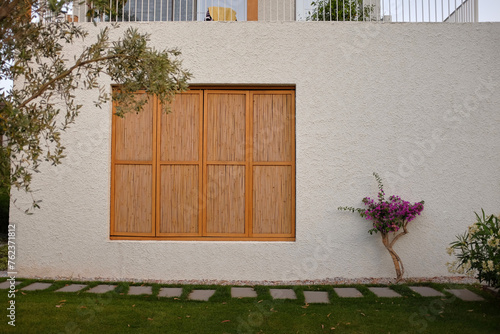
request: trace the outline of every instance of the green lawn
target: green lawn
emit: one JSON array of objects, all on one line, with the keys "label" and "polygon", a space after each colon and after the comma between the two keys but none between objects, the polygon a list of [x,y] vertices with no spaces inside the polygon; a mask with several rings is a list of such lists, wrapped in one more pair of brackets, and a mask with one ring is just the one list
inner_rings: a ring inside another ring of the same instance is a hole
[{"label": "green lawn", "polygon": [[[7,290],[0,290],[0,299],[4,312],[0,326],[0,333],[236,333],[455,333],[500,333],[500,300],[482,291],[476,286],[466,286],[486,298],[486,302],[464,302],[448,294],[441,298],[426,298],[417,296],[405,284],[393,287],[404,298],[378,298],[364,286],[356,286],[366,297],[355,299],[342,299],[333,294],[333,286],[294,286],[299,300],[272,300],[267,287],[255,287],[259,298],[235,299],[230,297],[230,286],[184,286],[184,292],[181,298],[160,298],[153,296],[127,296],[128,283],[121,283],[115,292],[99,295],[84,293],[58,293],[52,292],[69,282],[56,282],[48,291],[24,292],[18,291],[15,298],[16,312],[16,328],[8,325],[7,311],[8,303]],[[330,292],[331,305],[317,304],[305,305],[302,290],[324,290]],[[186,301],[189,291],[196,288],[210,288],[218,290],[209,302]],[[460,286],[429,284],[440,291],[446,288]],[[160,285],[153,285],[153,295],[159,291]],[[24,281],[23,287],[31,281]],[[91,285],[99,284],[93,281]]]}]

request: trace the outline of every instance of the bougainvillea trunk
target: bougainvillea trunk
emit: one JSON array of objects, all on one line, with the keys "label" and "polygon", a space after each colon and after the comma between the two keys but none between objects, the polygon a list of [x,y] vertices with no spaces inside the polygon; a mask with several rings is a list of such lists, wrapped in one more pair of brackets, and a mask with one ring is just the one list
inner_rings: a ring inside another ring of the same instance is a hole
[{"label": "bougainvillea trunk", "polygon": [[393,249],[392,246],[394,244],[395,238],[392,243],[389,240],[389,234],[387,233],[382,233],[382,241],[384,245],[390,254],[392,258],[394,264],[398,282],[402,280],[403,279],[404,271],[404,267],[402,262],[400,258],[397,254]]}]

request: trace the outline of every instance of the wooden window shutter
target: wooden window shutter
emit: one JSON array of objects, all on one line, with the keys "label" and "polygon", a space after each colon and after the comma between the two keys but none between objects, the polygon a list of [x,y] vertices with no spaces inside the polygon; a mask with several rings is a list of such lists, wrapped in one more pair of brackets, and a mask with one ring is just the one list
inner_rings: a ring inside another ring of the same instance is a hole
[{"label": "wooden window shutter", "polygon": [[113,201],[111,207],[111,234],[118,235],[151,236],[155,234],[154,227],[155,169],[153,164],[155,143],[156,139],[154,128],[155,120],[154,98],[140,91],[136,96],[140,99],[148,99],[143,111],[137,114],[130,113],[123,118],[113,115],[112,160],[112,184],[111,191]]},{"label": "wooden window shutter", "polygon": [[[295,111],[293,90],[209,89],[194,89],[177,95],[171,104],[171,113],[162,113],[156,98],[150,97],[144,111],[138,114],[128,115],[124,118],[113,117],[111,238],[130,238],[192,240],[295,240]],[[144,93],[138,93],[138,98],[144,98]]]},{"label": "wooden window shutter", "polygon": [[205,210],[204,214],[205,228],[205,234],[209,236],[245,236],[247,231],[246,224],[246,166],[246,148],[248,99],[246,92],[232,91],[205,91],[205,129],[204,133],[205,149],[205,185],[204,190]]},{"label": "wooden window shutter", "polygon": [[295,187],[294,144],[294,97],[292,92],[253,92],[252,96],[253,124],[253,168],[252,172],[253,178],[252,228],[254,236],[271,237],[288,237],[294,235],[294,214],[295,208],[294,191]]},{"label": "wooden window shutter", "polygon": [[158,166],[159,173],[158,180],[158,213],[159,220],[157,228],[159,236],[196,236],[201,234],[201,208],[202,200],[201,196],[202,184],[202,133],[203,95],[199,90],[177,95],[171,105],[171,113],[161,113],[159,125],[159,133],[158,150],[160,154]]}]

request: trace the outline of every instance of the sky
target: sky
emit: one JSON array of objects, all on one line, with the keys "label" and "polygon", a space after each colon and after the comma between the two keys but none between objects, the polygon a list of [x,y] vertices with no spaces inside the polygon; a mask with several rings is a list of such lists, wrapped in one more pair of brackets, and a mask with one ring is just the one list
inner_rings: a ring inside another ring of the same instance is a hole
[{"label": "sky", "polygon": [[479,0],[478,7],[478,18],[480,22],[500,22],[500,0]]},{"label": "sky", "polygon": [[[478,14],[479,22],[500,22],[500,0],[479,0],[478,7]],[[8,81],[0,80],[0,88],[10,88],[12,84]],[[297,0],[297,4],[299,7],[299,2],[306,1],[308,0]],[[456,1],[452,0],[449,2],[453,3]],[[459,0],[455,2],[459,3],[461,1]],[[445,4],[448,1],[444,0]]]}]

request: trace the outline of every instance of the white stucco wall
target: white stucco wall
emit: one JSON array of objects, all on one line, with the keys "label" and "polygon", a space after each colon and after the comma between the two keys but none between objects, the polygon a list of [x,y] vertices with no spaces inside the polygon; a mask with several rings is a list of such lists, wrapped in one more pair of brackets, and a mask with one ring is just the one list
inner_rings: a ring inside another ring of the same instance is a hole
[{"label": "white stucco wall", "polygon": [[[474,212],[484,208],[487,213],[500,214],[500,24],[398,24],[289,22],[285,23],[245,22],[226,23],[205,22],[136,23],[140,31],[152,33],[151,43],[158,48],[177,47],[182,51],[185,65],[194,75],[193,83],[220,84],[296,84],[296,242],[111,241],[109,237],[111,122],[110,108],[97,109],[92,104],[95,92],[77,91],[77,100],[84,105],[81,115],[63,138],[67,149],[67,159],[60,167],[46,167],[34,180],[35,197],[43,200],[40,208],[31,217],[11,208],[11,222],[17,225],[17,267],[19,276],[161,280],[200,279],[245,280],[282,280],[395,276],[393,264],[378,235],[368,235],[370,223],[353,214],[337,211],[337,206],[361,206],[363,196],[376,196],[377,188],[372,172],[377,170],[385,180],[387,194],[395,193],[412,202],[426,200],[425,210],[409,227],[410,233],[399,240],[395,247],[404,262],[407,277],[448,275],[445,263],[451,259],[445,252],[447,245],[475,219]],[[14,193],[20,208],[28,207],[29,199]],[[128,25],[122,24],[113,36],[119,36]],[[92,37],[101,27],[88,26]]]}]

